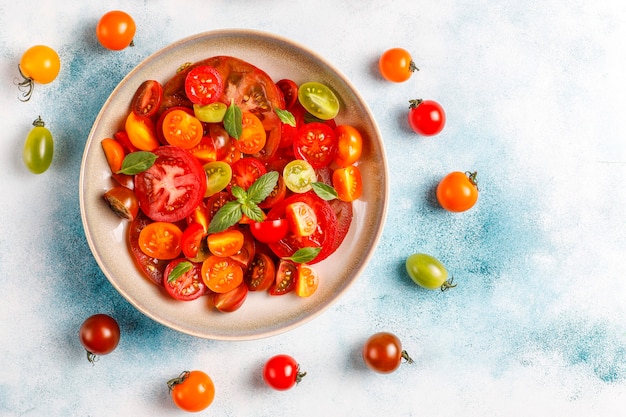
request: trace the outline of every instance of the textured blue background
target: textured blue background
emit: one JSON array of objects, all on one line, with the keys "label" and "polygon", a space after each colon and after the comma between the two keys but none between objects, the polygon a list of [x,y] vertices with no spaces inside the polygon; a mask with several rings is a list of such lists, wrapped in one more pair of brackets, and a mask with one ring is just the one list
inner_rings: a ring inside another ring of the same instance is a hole
[{"label": "textured blue background", "polygon": [[[626,95],[626,7],[619,2],[579,0],[569,2],[426,0],[210,1],[136,1],[82,2],[34,0],[23,2],[0,1],[0,101],[2,128],[0,163],[2,221],[0,225],[0,416],[184,416],[171,404],[165,382],[185,369],[203,369],[213,377],[218,394],[207,415],[232,416],[373,416],[383,413],[399,416],[622,416],[626,390],[625,259],[626,154],[623,100]],[[84,143],[101,105],[122,77],[151,52],[189,35],[217,28],[252,28],[288,37],[320,53],[353,81],[375,114],[384,137],[390,169],[391,202],[384,234],[369,266],[347,295],[320,317],[288,333],[259,341],[225,342],[196,339],[160,326],[133,309],[110,285],[91,256],[81,225],[78,197],[78,177]],[[34,44],[49,44],[59,52],[63,67],[55,83],[37,87],[29,103],[18,102],[15,82],[20,54]],[[396,333],[416,362],[386,376],[366,370],[359,356],[362,343],[371,334],[382,329]],[[442,176],[453,170],[478,170],[481,192],[477,206],[470,212],[452,215],[438,208],[432,190]],[[117,318],[124,334],[117,350],[90,367],[76,334],[84,318],[103,311]],[[423,291],[411,283],[403,270],[404,259],[413,252],[431,253],[446,264],[460,286],[446,293]],[[56,138],[56,155],[51,170],[38,177],[27,172],[20,159],[24,139],[37,115],[41,115]],[[137,20],[136,46],[120,52],[105,51],[95,40],[94,27],[103,12],[120,7]],[[409,98],[433,98],[444,105],[449,119],[445,130],[436,138],[415,137],[404,120]],[[309,373],[296,390],[274,393],[263,385],[260,370],[266,359],[277,353],[291,353]],[[381,81],[375,65],[380,53],[393,45],[410,49],[421,71],[403,85]]]}]

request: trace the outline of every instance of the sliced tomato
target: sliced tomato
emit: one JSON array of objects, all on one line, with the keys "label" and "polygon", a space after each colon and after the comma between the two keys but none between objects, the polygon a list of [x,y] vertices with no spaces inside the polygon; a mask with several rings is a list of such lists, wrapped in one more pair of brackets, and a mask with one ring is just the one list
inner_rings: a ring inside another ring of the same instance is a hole
[{"label": "sliced tomato", "polygon": [[229,192],[222,191],[215,194],[208,198],[206,202],[207,210],[209,218],[209,222],[221,207],[229,201],[231,201],[233,198]]},{"label": "sliced tomato", "polygon": [[[184,258],[177,258],[169,263],[164,271],[163,284],[168,294],[174,298],[181,301],[189,301],[194,300],[206,293],[206,287],[201,277],[201,263],[191,262]],[[172,273],[182,262],[188,262],[191,268],[177,277],[171,277]]]},{"label": "sliced tomato", "polygon": [[314,209],[306,203],[301,201],[296,201],[286,206],[286,217],[288,221],[289,228],[295,235],[300,237],[313,235],[317,229],[317,218]]},{"label": "sliced tomato", "polygon": [[232,176],[231,185],[237,185],[245,190],[246,190],[259,178],[267,172],[265,165],[257,159],[253,157],[246,157],[237,161],[232,164]]},{"label": "sliced tomato", "polygon": [[230,256],[230,258],[239,263],[244,269],[248,267],[252,261],[255,255],[257,245],[255,240],[250,231],[245,228],[238,229],[242,232],[244,238],[244,242],[242,248],[235,254]]},{"label": "sliced tomato", "polygon": [[[282,175],[279,175],[278,180],[276,185],[272,191],[265,200],[258,204],[259,207],[263,209],[268,209],[272,207],[277,203],[281,201],[285,198],[287,190],[284,180]],[[279,172],[283,170],[281,169]]]},{"label": "sliced tomato", "polygon": [[273,220],[267,220],[260,222],[254,222],[250,223],[250,231],[255,238],[261,242],[266,243],[270,243],[277,242],[285,237],[289,230],[289,222],[285,219],[275,219]]},{"label": "sliced tomato", "polygon": [[305,193],[292,195],[274,206],[269,212],[267,218],[268,220],[286,218],[286,207],[295,202],[303,202],[310,206],[314,211],[317,219],[317,227],[314,233],[309,236],[299,236],[290,232],[284,238],[277,242],[268,245],[279,258],[284,258],[292,256],[299,249],[306,247],[321,247],[322,249],[315,259],[308,263],[313,264],[321,261],[330,255],[337,248],[333,248],[336,234],[337,224],[337,219],[329,203],[316,195],[312,190]]},{"label": "sliced tomato", "polygon": [[138,240],[139,247],[146,255],[157,259],[170,260],[179,256],[181,252],[181,244],[182,232],[179,227],[172,223],[166,222],[153,222],[145,226],[140,232]]},{"label": "sliced tomato", "polygon": [[292,108],[298,99],[298,86],[293,80],[289,79],[280,79],[276,84],[280,91],[282,92],[285,103],[285,108],[288,110]]},{"label": "sliced tomato", "polygon": [[332,181],[333,186],[337,192],[338,198],[343,201],[351,202],[359,198],[362,194],[363,183],[359,168],[353,165],[342,168],[338,168],[333,172]]},{"label": "sliced tomato", "polygon": [[185,92],[190,101],[195,104],[206,105],[217,102],[224,92],[224,84],[221,75],[215,68],[205,65],[193,67],[187,74],[185,78]]},{"label": "sliced tomato", "polygon": [[333,199],[329,203],[337,219],[334,240],[331,246],[330,252],[332,253],[340,246],[348,232],[350,227],[353,216],[353,210],[352,203],[339,200],[340,199]]},{"label": "sliced tomato", "polygon": [[197,256],[199,249],[201,245],[206,232],[203,224],[199,223],[190,223],[185,229],[182,234],[181,241],[181,245],[182,251],[185,256],[189,258],[193,258]]},{"label": "sliced tomato", "polygon": [[193,148],[199,144],[203,137],[203,127],[201,122],[194,116],[185,111],[176,108],[175,110],[168,112],[164,118],[162,127],[165,140],[170,144],[185,149],[189,149]]},{"label": "sliced tomato", "polygon": [[128,115],[125,122],[125,130],[132,146],[139,150],[147,151],[151,151],[157,148],[160,144],[157,137],[154,122],[149,118],[142,118],[138,116],[132,111]]},{"label": "sliced tomato", "polygon": [[189,150],[191,154],[203,163],[207,163],[212,162],[217,160],[217,151],[213,139],[208,135],[204,135],[198,144]]},{"label": "sliced tomato", "polygon": [[295,291],[298,296],[303,297],[308,297],[315,293],[319,285],[320,278],[318,272],[313,268],[309,265],[303,264],[298,264],[297,269],[297,273]]},{"label": "sliced tomato", "polygon": [[242,283],[230,291],[223,293],[214,293],[212,299],[216,309],[221,312],[233,312],[239,309],[244,303],[247,298],[248,292],[248,286],[244,283]]},{"label": "sliced tomato", "polygon": [[291,261],[281,259],[276,269],[276,275],[274,284],[270,287],[269,291],[270,295],[284,295],[294,290],[296,286],[297,269],[297,265]]},{"label": "sliced tomato", "polygon": [[243,270],[241,266],[232,259],[210,255],[202,264],[202,278],[204,282],[211,291],[218,293],[225,293],[235,288],[243,282]]},{"label": "sliced tomato", "polygon": [[124,158],[126,155],[124,148],[120,142],[112,138],[106,138],[101,141],[101,145],[105,155],[108,164],[112,173],[115,174],[121,169]]},{"label": "sliced tomato", "polygon": [[210,252],[214,255],[221,257],[229,257],[237,254],[244,244],[244,237],[243,233],[235,229],[229,229],[224,231],[208,235],[207,242]]},{"label": "sliced tomato", "polygon": [[186,218],[200,203],[206,191],[206,175],[202,166],[190,153],[180,148],[172,146],[160,146],[152,152],[158,156],[155,163],[147,170],[135,175],[135,190],[141,210],[152,219],[156,221],[175,222]]},{"label": "sliced tomato", "polygon": [[238,140],[234,141],[236,146],[243,154],[255,154],[259,152],[264,148],[266,141],[266,133],[260,119],[252,113],[248,111],[244,111],[242,114],[242,132]]},{"label": "sliced tomato", "polygon": [[230,165],[223,161],[213,161],[206,163],[203,167],[207,177],[207,189],[205,193],[205,197],[209,197],[223,190],[231,183],[232,177],[232,169]]},{"label": "sliced tomato", "polygon": [[293,143],[294,153],[298,159],[302,159],[310,163],[315,169],[327,166],[333,161],[336,151],[336,137],[332,128],[327,124],[319,122],[312,122],[301,126],[298,131]]},{"label": "sliced tomato", "polygon": [[158,141],[163,145],[167,145],[169,144],[165,138],[163,132],[163,122],[165,118],[171,112],[175,110],[181,110],[186,112],[190,114],[190,115],[194,115],[193,111],[191,108],[179,106],[169,108],[161,113],[155,126]]},{"label": "sliced tomato", "polygon": [[334,130],[337,140],[337,149],[334,161],[339,167],[345,167],[353,164],[359,160],[362,152],[363,142],[360,132],[352,126],[348,125],[339,125]]},{"label": "sliced tomato", "polygon": [[137,89],[131,101],[131,109],[138,117],[146,118],[154,116],[159,109],[163,96],[163,87],[157,80],[146,80]]},{"label": "sliced tomato", "polygon": [[270,286],[275,282],[276,270],[275,263],[269,255],[258,251],[255,255],[253,260],[245,272],[244,277],[244,281],[250,291],[264,291],[270,288]]},{"label": "sliced tomato", "polygon": [[130,249],[136,264],[141,272],[151,281],[159,285],[163,285],[163,273],[169,261],[165,260],[161,260],[147,255],[142,251],[139,245],[139,238],[140,232],[149,224],[153,221],[140,211],[135,219],[130,224],[128,231],[128,240]]}]

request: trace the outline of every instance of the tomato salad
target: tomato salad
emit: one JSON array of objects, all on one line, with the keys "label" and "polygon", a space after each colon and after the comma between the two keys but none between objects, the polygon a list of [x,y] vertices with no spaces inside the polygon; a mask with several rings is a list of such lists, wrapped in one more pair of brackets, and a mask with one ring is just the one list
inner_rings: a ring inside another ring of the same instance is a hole
[{"label": "tomato salad", "polygon": [[250,291],[265,291],[272,295],[294,293],[302,297],[313,295],[321,280],[313,265],[329,257],[342,243],[352,221],[352,202],[362,194],[362,180],[358,165],[364,141],[356,127],[336,124],[335,119],[339,111],[339,101],[332,90],[324,84],[313,81],[300,84],[286,78],[275,83],[262,69],[240,59],[228,56],[215,56],[180,68],[164,85],[155,80],[147,80],[139,86],[133,98],[122,130],[102,140],[102,147],[116,184],[103,196],[115,213],[129,221],[128,234],[129,249],[142,273],[176,299],[186,301],[209,295],[216,309],[223,312],[235,311],[242,305]]}]

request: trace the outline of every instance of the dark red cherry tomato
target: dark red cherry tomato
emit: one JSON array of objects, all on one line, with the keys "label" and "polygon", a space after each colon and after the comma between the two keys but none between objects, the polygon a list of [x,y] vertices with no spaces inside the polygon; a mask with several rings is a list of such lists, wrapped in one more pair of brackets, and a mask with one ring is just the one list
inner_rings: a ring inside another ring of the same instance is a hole
[{"label": "dark red cherry tomato", "polygon": [[268,254],[258,252],[254,254],[254,258],[245,273],[244,280],[250,291],[264,291],[270,288],[270,287],[274,282],[276,274],[275,264]]},{"label": "dark red cherry tomato", "polygon": [[203,65],[195,67],[188,72],[185,81],[185,91],[189,100],[195,104],[206,105],[216,102],[222,96],[224,89],[224,85],[221,74],[214,68],[210,66]]},{"label": "dark red cherry tomato", "polygon": [[213,293],[213,303],[216,309],[221,312],[233,312],[237,310],[242,306],[246,299],[248,294],[248,286],[243,282],[233,289],[224,293]]},{"label": "dark red cherry tomato", "polygon": [[370,369],[380,373],[390,373],[394,371],[400,366],[402,359],[405,359],[408,363],[412,363],[413,361],[405,350],[402,349],[402,345],[398,337],[391,333],[387,332],[380,332],[371,336],[365,343],[362,350],[362,356],[365,363]]},{"label": "dark red cherry tomato", "polygon": [[300,382],[302,378],[306,375],[306,372],[301,372],[298,364],[294,358],[288,355],[280,354],[269,359],[264,366],[263,371],[263,378],[267,385],[276,390],[280,390],[282,391],[290,389]]},{"label": "dark red cherry tomato", "polygon": [[93,363],[97,358],[97,356],[105,355],[111,353],[118,345],[120,338],[120,329],[116,320],[110,316],[105,314],[96,314],[86,319],[82,324],[79,331],[79,335],[81,343],[87,352],[88,360]]},{"label": "dark red cherry tomato", "polygon": [[[206,287],[201,276],[201,264],[189,261],[185,258],[177,258],[168,264],[164,272],[164,280],[163,284],[169,295],[178,300],[183,301],[189,301],[194,300],[206,293]],[[182,265],[188,266],[184,272],[175,274],[176,268]],[[188,262],[185,264],[182,262]]]},{"label": "dark red cherry tomato", "polygon": [[282,93],[284,98],[285,104],[285,108],[289,109],[295,104],[298,99],[298,86],[293,80],[287,79],[280,79],[276,84]]},{"label": "dark red cherry tomato", "polygon": [[163,89],[160,83],[155,80],[145,80],[139,87],[135,93],[131,102],[131,109],[138,117],[153,117],[159,109],[163,96]]}]

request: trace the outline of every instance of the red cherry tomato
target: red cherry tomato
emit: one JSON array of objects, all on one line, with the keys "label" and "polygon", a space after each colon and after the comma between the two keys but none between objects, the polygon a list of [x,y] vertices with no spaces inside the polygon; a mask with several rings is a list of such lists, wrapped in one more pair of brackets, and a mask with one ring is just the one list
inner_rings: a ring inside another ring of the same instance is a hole
[{"label": "red cherry tomato", "polygon": [[426,136],[430,136],[435,135],[441,132],[445,125],[446,118],[444,110],[439,103],[431,100],[411,100],[408,116],[408,123],[415,133]]},{"label": "red cherry tomato", "polygon": [[333,161],[340,167],[346,167],[353,164],[359,160],[362,154],[363,140],[359,131],[354,127],[347,125],[339,125],[334,129],[337,140],[337,150]]},{"label": "red cherry tomato", "polygon": [[131,101],[131,109],[138,117],[151,117],[155,115],[159,109],[163,95],[163,89],[160,83],[155,80],[145,80],[138,88]]},{"label": "red cherry tomato", "polygon": [[135,35],[136,27],[135,23],[130,15],[122,11],[114,10],[104,14],[99,21],[96,27],[96,37],[103,47],[112,50],[122,50],[131,45]]},{"label": "red cherry tomato", "polygon": [[118,345],[120,338],[120,329],[116,320],[110,316],[105,314],[96,314],[86,319],[82,324],[79,331],[79,335],[81,343],[87,352],[88,360],[93,363],[99,355],[105,355],[111,353]]},{"label": "red cherry tomato", "polygon": [[297,265],[291,261],[283,259],[281,259],[277,265],[274,283],[269,289],[269,294],[277,296],[286,294],[294,290],[296,286],[297,270]]},{"label": "red cherry tomato", "polygon": [[402,345],[398,337],[391,333],[387,332],[379,332],[368,338],[363,347],[362,352],[362,356],[365,363],[370,369],[380,373],[390,373],[395,371],[400,365],[403,358],[409,363],[414,362],[407,353],[402,349]]},{"label": "red cherry tomato", "polygon": [[232,164],[232,177],[231,184],[236,185],[246,190],[259,178],[267,172],[265,165],[260,161],[253,157],[247,157],[238,160]]},{"label": "red cherry tomato", "polygon": [[284,98],[285,104],[285,109],[290,109],[295,104],[298,99],[298,86],[293,80],[287,79],[280,79],[276,84],[282,93]]},{"label": "red cherry tomato", "polygon": [[212,379],[205,373],[198,370],[192,371],[185,371],[178,377],[170,380],[167,384],[170,390],[172,400],[176,406],[185,411],[190,412],[198,412],[203,410],[210,406],[214,399],[215,393],[215,388]]},{"label": "red cherry tomato", "polygon": [[289,222],[285,219],[275,219],[273,220],[267,220],[260,222],[252,222],[249,227],[252,234],[258,241],[265,243],[277,242],[285,237],[289,230]]},{"label": "red cherry tomato", "polygon": [[[190,223],[185,229],[182,234],[181,241],[181,245],[182,251],[185,256],[189,258],[194,258],[197,254],[203,238],[205,235],[205,227],[200,223]],[[196,212],[197,208],[193,211]]]},{"label": "red cherry tomato", "polygon": [[294,358],[288,355],[283,354],[274,356],[267,361],[263,369],[263,376],[264,380],[268,386],[276,390],[281,390],[281,391],[290,389],[300,382],[302,378],[306,375],[306,372],[301,372],[298,364]]},{"label": "red cherry tomato", "polygon": [[242,283],[233,289],[224,293],[213,293],[212,300],[215,308],[221,312],[233,312],[239,309],[244,303],[248,294],[248,286],[244,283]]},{"label": "red cherry tomato", "polygon": [[[189,301],[197,299],[207,291],[201,276],[201,264],[197,263],[193,263],[184,258],[177,258],[169,263],[164,272],[164,280],[163,284],[168,293],[174,298],[181,301]],[[177,267],[180,267],[183,262],[186,262],[190,269],[177,276],[173,274]]]},{"label": "red cherry tomato", "polygon": [[216,102],[222,95],[224,90],[224,86],[222,78],[219,72],[214,68],[210,66],[196,66],[187,73],[185,80],[185,88],[186,94],[190,101],[195,104],[206,105]]},{"label": "red cherry tomato", "polygon": [[128,220],[133,220],[138,215],[139,207],[135,193],[131,190],[123,186],[115,186],[104,193],[104,199],[115,214],[121,218]]},{"label": "red cherry tomato", "polygon": [[270,288],[274,282],[276,275],[275,262],[266,254],[261,252],[257,252],[254,257],[254,258],[245,273],[244,280],[250,291],[264,291]]},{"label": "red cherry tomato", "polygon": [[476,203],[478,198],[477,173],[463,172],[456,171],[450,173],[443,178],[438,185],[436,191],[437,200],[444,209],[454,212],[461,212],[466,211],[473,207]]},{"label": "red cherry tomato", "polygon": [[336,136],[332,129],[328,124],[319,122],[313,122],[301,126],[298,131],[293,143],[295,156],[308,162],[316,169],[329,165],[333,161],[336,151]]}]

